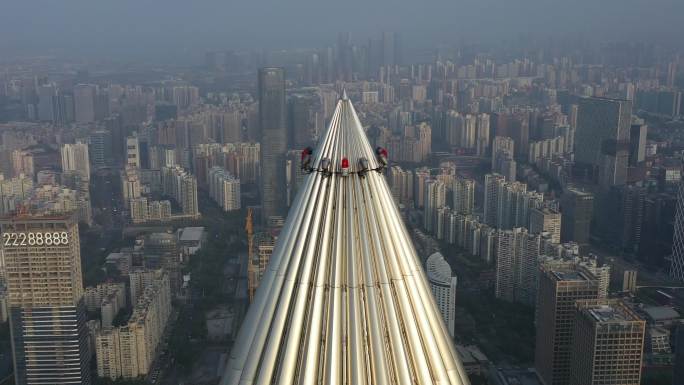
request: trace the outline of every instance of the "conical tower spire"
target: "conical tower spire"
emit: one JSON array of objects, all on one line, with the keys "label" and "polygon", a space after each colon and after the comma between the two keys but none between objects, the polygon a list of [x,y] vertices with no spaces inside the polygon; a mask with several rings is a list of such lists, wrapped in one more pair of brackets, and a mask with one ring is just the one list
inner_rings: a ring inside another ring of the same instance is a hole
[{"label": "conical tower spire", "polygon": [[384,152],[372,149],[351,103],[344,93],[338,103],[329,126],[304,169],[310,172],[291,209],[255,298],[248,312],[228,361],[221,385],[273,384],[441,384],[462,385],[468,381],[434,301],[418,257],[382,174]]}]

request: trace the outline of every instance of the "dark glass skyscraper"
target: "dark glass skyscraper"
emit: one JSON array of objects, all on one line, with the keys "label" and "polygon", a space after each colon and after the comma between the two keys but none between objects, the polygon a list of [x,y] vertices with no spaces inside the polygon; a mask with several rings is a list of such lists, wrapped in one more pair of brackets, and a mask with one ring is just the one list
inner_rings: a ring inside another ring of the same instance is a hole
[{"label": "dark glass skyscraper", "polygon": [[584,98],[579,101],[578,119],[575,137],[575,161],[581,166],[585,166],[591,169],[594,176],[598,176],[599,183],[606,189],[612,186],[621,185],[626,183],[629,152],[632,102],[628,100],[600,98]]},{"label": "dark glass skyscraper", "polygon": [[285,77],[283,68],[260,68],[258,75],[259,118],[261,137],[261,165],[262,169],[260,189],[262,204],[262,216],[265,222],[269,217],[283,214],[284,204],[284,191],[277,191],[284,186],[284,161],[287,148],[287,132],[285,94]]},{"label": "dark glass skyscraper", "polygon": [[684,180],[681,180],[679,186],[676,208],[674,231],[672,250],[671,269],[670,273],[673,278],[684,282]]}]

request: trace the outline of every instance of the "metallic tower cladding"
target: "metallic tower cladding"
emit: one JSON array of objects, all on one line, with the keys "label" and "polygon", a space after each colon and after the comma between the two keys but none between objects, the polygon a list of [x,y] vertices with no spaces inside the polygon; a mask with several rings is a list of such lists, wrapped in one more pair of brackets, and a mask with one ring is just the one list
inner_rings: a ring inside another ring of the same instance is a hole
[{"label": "metallic tower cladding", "polygon": [[262,171],[260,189],[263,208],[262,215],[265,224],[269,216],[283,215],[285,202],[284,191],[277,191],[285,187],[285,180],[281,168],[284,163],[287,146],[287,134],[285,96],[285,77],[283,68],[261,68],[258,75],[259,119],[261,134],[261,161]]},{"label": "metallic tower cladding", "polygon": [[345,94],[338,103],[330,124],[313,155],[310,165],[313,169],[302,186],[292,207],[269,264],[232,350],[221,385],[269,384],[469,384],[432,294],[418,257],[383,176],[374,170],[381,168],[381,163],[372,149],[350,101]]},{"label": "metallic tower cladding", "polygon": [[672,277],[680,281],[684,281],[684,181],[680,181],[677,202],[675,217],[675,222],[673,242],[672,252],[671,269],[670,273]]}]

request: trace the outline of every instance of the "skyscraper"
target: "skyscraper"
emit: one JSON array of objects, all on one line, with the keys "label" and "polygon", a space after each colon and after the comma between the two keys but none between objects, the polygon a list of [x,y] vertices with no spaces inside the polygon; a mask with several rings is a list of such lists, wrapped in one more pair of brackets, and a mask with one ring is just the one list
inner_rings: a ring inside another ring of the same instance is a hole
[{"label": "skyscraper", "polygon": [[429,256],[426,261],[426,267],[427,277],[434,297],[443,319],[447,326],[449,334],[453,337],[455,331],[454,327],[455,321],[455,305],[457,285],[458,281],[449,264],[441,253],[437,252]]},{"label": "skyscraper", "polygon": [[475,181],[470,179],[457,178],[453,183],[453,209],[456,213],[465,215],[472,214],[474,205]]},{"label": "skyscraper", "polygon": [[485,198],[484,213],[485,223],[492,227],[496,227],[500,229],[510,229],[516,227],[524,227],[529,228],[530,222],[530,211],[534,208],[541,208],[543,203],[543,194],[533,191],[527,191],[527,185],[519,182],[505,182],[505,178],[499,174],[487,174],[485,177]]},{"label": "skyscraper", "polygon": [[485,175],[485,188],[484,211],[484,222],[490,226],[496,226],[497,224],[498,197],[499,185],[505,183],[505,177],[499,174],[494,173]]},{"label": "skyscraper", "polygon": [[500,157],[513,159],[514,155],[515,143],[512,138],[508,137],[500,136],[496,136],[493,141],[492,148],[492,170],[496,169]]},{"label": "skyscraper", "polygon": [[95,121],[95,116],[97,89],[96,85],[80,84],[74,87],[75,118],[76,123],[91,123]]},{"label": "skyscraper", "polygon": [[57,96],[57,87],[53,84],[46,84],[38,87],[38,96],[39,100],[38,109],[38,116],[39,120],[44,121],[54,121],[56,117],[55,104]]},{"label": "skyscraper", "polygon": [[538,272],[538,258],[540,253],[541,239],[540,234],[531,234],[524,228],[515,228],[511,230],[501,230],[497,232],[495,297],[511,302],[518,302],[533,305],[536,293],[536,279]]},{"label": "skyscraper", "polygon": [[582,98],[579,103],[577,127],[575,137],[575,161],[580,165],[588,167],[594,177],[598,176],[599,184],[604,188],[624,184],[627,179],[632,102],[627,100],[599,98]]},{"label": "skyscraper", "polygon": [[283,68],[260,68],[258,75],[259,118],[261,134],[261,164],[262,168],[260,189],[262,204],[262,217],[265,223],[269,217],[283,215],[285,203],[283,191],[278,190],[285,186],[284,175],[280,168],[284,164],[287,147],[287,134],[285,92],[285,77]]},{"label": "skyscraper", "polygon": [[403,170],[399,165],[390,167],[389,176],[389,180],[392,194],[396,202],[406,206],[413,205],[414,193],[414,176],[411,170]]},{"label": "skyscraper", "polygon": [[537,297],[535,360],[535,367],[546,385],[566,385],[570,383],[570,371],[572,363],[572,336],[575,317],[575,301],[585,299],[597,299],[599,295],[599,282],[594,276],[587,272],[571,268],[566,268],[555,266],[548,267],[542,266]]},{"label": "skyscraper", "polygon": [[639,165],[645,161],[645,149],[647,137],[648,126],[641,120],[637,120],[632,123],[630,129],[630,140],[629,163],[630,166],[635,166]]},{"label": "skyscraper", "polygon": [[311,162],[314,171],[308,175],[292,207],[227,363],[221,385],[245,383],[290,381],[294,383],[355,384],[469,384],[468,380],[431,292],[419,259],[383,176],[378,171],[382,164],[371,147],[351,103],[345,96],[339,102],[326,133],[322,138]]},{"label": "skyscraper", "polygon": [[679,186],[676,208],[675,219],[674,233],[672,247],[672,254],[670,274],[673,278],[684,282],[684,180],[681,180]]},{"label": "skyscraper", "polygon": [[[92,164],[96,172],[99,169],[106,167],[107,164],[111,163],[112,157],[112,137],[109,131],[101,129],[92,131],[88,139],[89,148],[88,150],[90,158],[92,155]],[[123,144],[119,143],[120,147]]]},{"label": "skyscraper", "polygon": [[591,222],[593,214],[594,198],[593,194],[588,192],[573,188],[568,188],[563,192],[560,203],[562,215],[561,228],[561,242],[567,242],[574,241],[583,247],[589,245]]},{"label": "skyscraper", "polygon": [[546,231],[550,236],[553,243],[560,243],[561,233],[561,214],[557,211],[547,208],[533,208],[530,213],[530,222],[529,229],[531,233],[539,234]]},{"label": "skyscraper", "polygon": [[140,143],[139,138],[135,135],[126,137],[126,161],[125,166],[129,166],[137,168],[141,168],[141,164]]},{"label": "skyscraper", "polygon": [[646,322],[639,317],[623,303],[617,300],[607,300],[585,300],[577,301],[572,339],[572,355],[569,385],[597,385],[610,384],[637,385],[641,383],[642,356]]},{"label": "skyscraper", "polygon": [[62,169],[63,172],[73,171],[77,172],[88,181],[90,178],[90,167],[88,145],[84,143],[79,142],[74,144],[63,144],[61,149]]},{"label": "skyscraper", "polygon": [[85,306],[83,300],[83,290],[78,226],[75,218],[66,216],[43,217],[27,215],[1,218],[0,225],[5,263],[14,364],[15,383],[19,385],[44,384],[90,384],[91,379],[88,354]]},{"label": "skyscraper", "polygon": [[429,232],[434,232],[437,216],[437,211],[446,205],[446,185],[442,182],[434,179],[430,179],[425,182],[424,222],[424,228]]},{"label": "skyscraper", "polygon": [[680,322],[676,327],[675,334],[675,360],[673,365],[674,371],[673,379],[674,379],[673,385],[684,385],[684,322]]}]

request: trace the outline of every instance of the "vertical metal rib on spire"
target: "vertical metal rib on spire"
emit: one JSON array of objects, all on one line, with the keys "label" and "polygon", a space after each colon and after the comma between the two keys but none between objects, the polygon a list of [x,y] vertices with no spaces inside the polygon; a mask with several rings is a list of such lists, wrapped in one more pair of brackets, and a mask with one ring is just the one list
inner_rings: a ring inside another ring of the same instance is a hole
[{"label": "vertical metal rib on spire", "polygon": [[[383,176],[373,170],[381,168],[349,99],[345,97],[339,100],[330,124],[313,155],[312,169],[292,207],[269,264],[232,350],[221,385],[278,384],[282,385],[355,384],[443,384],[460,385],[469,383],[436,306],[418,257]],[[349,165],[342,170],[344,157]]]}]

